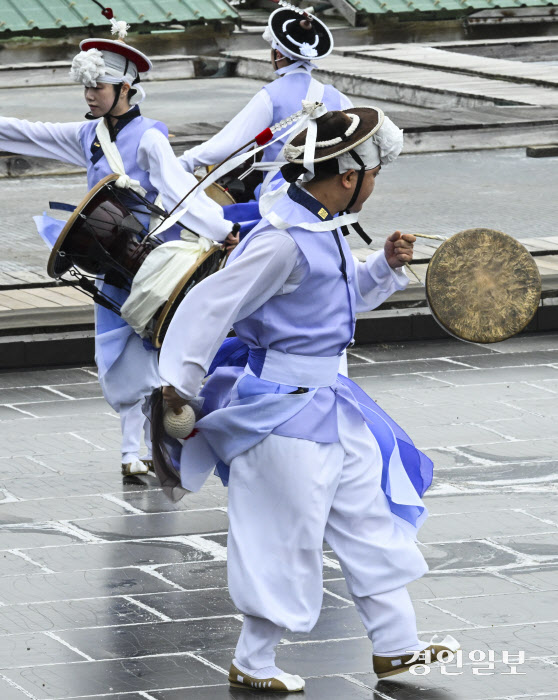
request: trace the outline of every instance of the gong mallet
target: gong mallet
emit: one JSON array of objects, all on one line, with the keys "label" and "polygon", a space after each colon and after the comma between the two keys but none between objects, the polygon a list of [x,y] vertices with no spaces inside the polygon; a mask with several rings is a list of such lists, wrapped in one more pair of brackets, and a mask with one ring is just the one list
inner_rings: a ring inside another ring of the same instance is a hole
[{"label": "gong mallet", "polygon": [[[412,233],[412,235],[418,238],[422,238],[443,241],[448,240],[445,237],[437,235],[433,235],[417,233]],[[409,263],[405,263],[405,267],[411,272],[420,284],[424,284],[422,281]]]}]

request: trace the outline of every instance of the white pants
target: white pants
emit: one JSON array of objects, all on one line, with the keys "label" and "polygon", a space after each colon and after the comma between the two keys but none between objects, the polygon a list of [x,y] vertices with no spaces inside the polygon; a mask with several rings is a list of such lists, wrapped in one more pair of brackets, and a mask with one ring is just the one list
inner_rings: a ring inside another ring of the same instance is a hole
[{"label": "white pants", "polygon": [[133,457],[138,457],[141,447],[141,438],[144,433],[149,457],[151,453],[151,441],[149,435],[149,424],[142,410],[144,401],[160,383],[156,351],[145,350],[141,338],[134,334],[129,337],[123,352],[104,376],[99,379],[105,399],[120,416],[122,437],[121,450],[123,463],[130,462]]},{"label": "white pants", "polygon": [[[322,546],[324,537],[338,556],[347,584],[371,638],[380,644],[384,652],[404,647],[416,641],[416,624],[405,585],[427,572],[426,563],[416,544],[398,524],[381,489],[382,462],[378,444],[361,418],[350,421],[341,409],[338,414],[339,443],[326,444],[272,435],[232,461],[229,485],[229,513],[228,564],[229,590],[235,604],[247,617],[249,627],[257,618],[278,627],[307,633],[316,623],[322,604]],[[391,627],[399,629],[391,639],[384,631]],[[244,654],[244,666],[258,668],[247,662]],[[400,606],[404,614],[397,615]]]}]

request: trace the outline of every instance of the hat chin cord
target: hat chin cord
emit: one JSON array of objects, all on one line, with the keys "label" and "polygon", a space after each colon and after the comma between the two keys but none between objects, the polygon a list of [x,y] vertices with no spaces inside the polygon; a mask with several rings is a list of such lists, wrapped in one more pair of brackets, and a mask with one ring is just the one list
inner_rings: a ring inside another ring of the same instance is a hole
[{"label": "hat chin cord", "polygon": [[[362,159],[354,149],[350,149],[349,153],[355,161],[360,167],[357,173],[357,183],[352,196],[347,206],[343,212],[343,214],[348,214],[356,202],[360,193],[362,186],[365,173],[366,172],[365,165]],[[369,246],[372,242],[372,240],[366,233],[358,222],[356,222],[350,225]],[[342,226],[341,231],[345,237],[349,235],[348,226]]]}]

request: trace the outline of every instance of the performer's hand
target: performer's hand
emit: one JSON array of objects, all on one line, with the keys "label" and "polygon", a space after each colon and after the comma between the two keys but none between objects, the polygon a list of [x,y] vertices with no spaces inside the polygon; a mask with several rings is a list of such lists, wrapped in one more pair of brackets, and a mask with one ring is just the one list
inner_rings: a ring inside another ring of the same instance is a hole
[{"label": "performer's hand", "polygon": [[229,255],[239,243],[239,233],[234,234],[234,233],[230,232],[224,242],[224,247]]},{"label": "performer's hand", "polygon": [[411,262],[413,258],[413,245],[416,240],[415,236],[411,234],[403,234],[399,231],[397,231],[387,238],[384,248],[386,259],[391,268],[396,268],[400,267],[407,263]]},{"label": "performer's hand", "polygon": [[182,406],[186,405],[188,402],[176,392],[175,388],[171,386],[165,386],[162,388],[163,398],[165,402],[173,411],[178,416],[181,412]]}]

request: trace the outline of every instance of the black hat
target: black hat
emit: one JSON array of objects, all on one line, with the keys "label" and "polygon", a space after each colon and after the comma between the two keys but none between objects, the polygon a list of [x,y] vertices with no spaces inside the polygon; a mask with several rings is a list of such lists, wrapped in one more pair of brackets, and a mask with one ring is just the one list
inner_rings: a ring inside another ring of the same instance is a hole
[{"label": "black hat", "polygon": [[328,55],[333,49],[333,38],[327,26],[319,19],[303,10],[291,6],[279,8],[272,13],[268,22],[268,32],[264,33],[264,38],[271,38],[283,54],[290,58],[305,60],[320,59]]},{"label": "black hat", "polygon": [[[367,107],[353,108],[341,111],[330,111],[317,118],[317,141],[312,162],[317,163],[337,158],[343,154],[355,148],[366,141],[379,131],[384,122],[384,113],[379,108]],[[304,164],[304,151],[308,130],[306,129],[295,136],[291,142],[286,145],[283,152],[286,160],[291,163]]]}]

